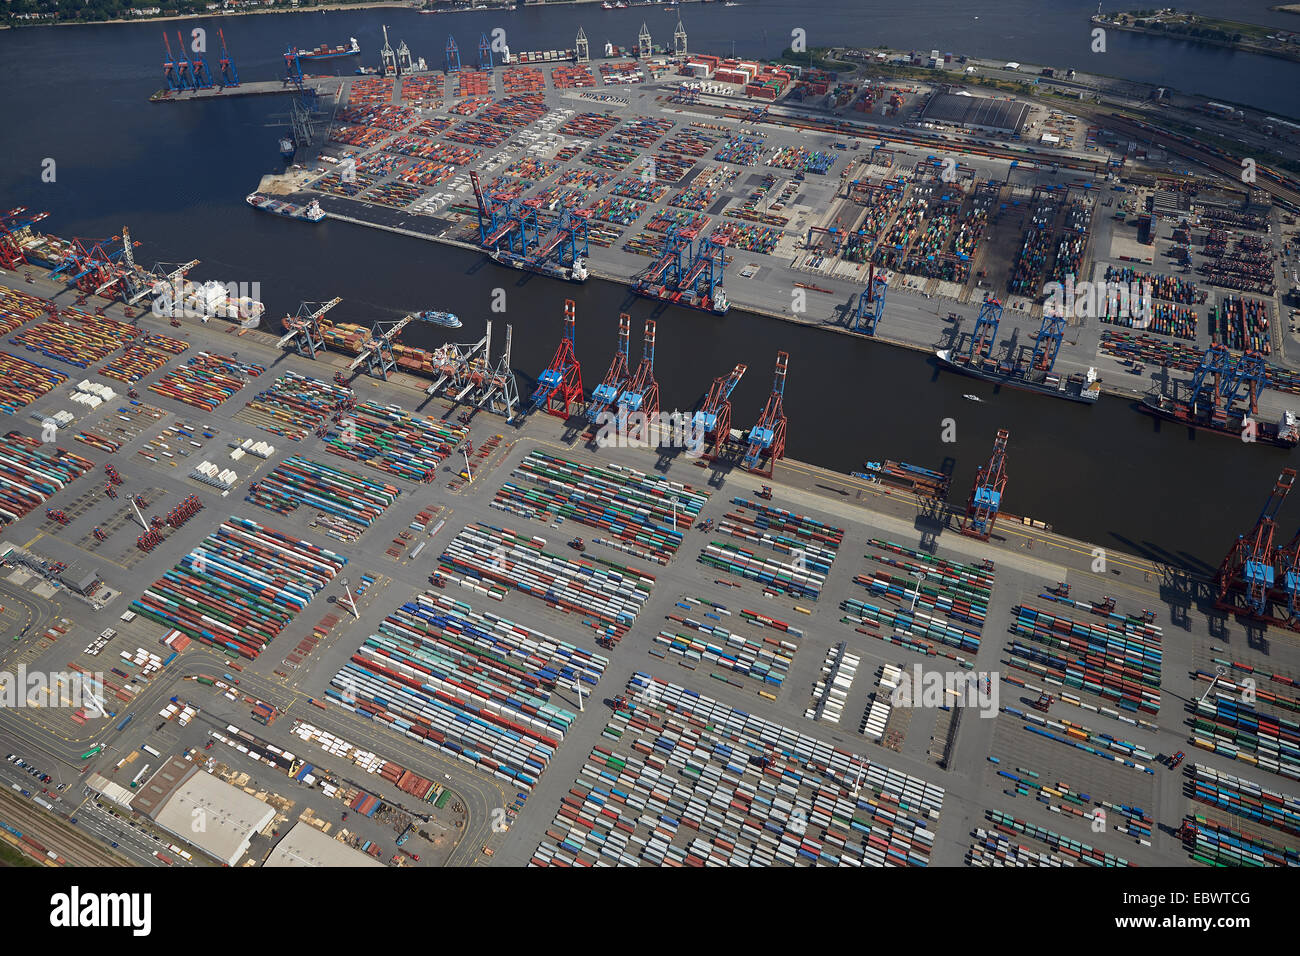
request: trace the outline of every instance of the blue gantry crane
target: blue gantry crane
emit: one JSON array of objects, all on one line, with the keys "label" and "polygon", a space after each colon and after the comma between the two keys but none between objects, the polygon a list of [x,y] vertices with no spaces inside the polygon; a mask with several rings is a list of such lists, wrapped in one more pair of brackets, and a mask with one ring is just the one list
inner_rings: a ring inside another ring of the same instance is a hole
[{"label": "blue gantry crane", "polygon": [[541,374],[531,400],[530,412],[541,409],[559,418],[568,419],[575,404],[580,408],[584,397],[580,364],[576,356],[575,315],[575,302],[566,298],[564,306],[564,335],[550,364]]},{"label": "blue gantry crane", "polygon": [[285,67],[284,82],[298,90],[303,90],[304,79],[299,51],[295,46],[287,49],[284,55]]},{"label": "blue gantry crane", "polygon": [[445,52],[446,73],[449,74],[461,71],[461,65],[458,47],[453,36],[449,35],[447,41]]},{"label": "blue gantry crane", "polygon": [[163,37],[166,54],[163,65],[165,83],[167,91],[178,92],[190,88],[188,84],[188,71],[184,76],[184,81],[180,72],[179,63],[170,48],[170,43],[166,31],[163,31]]},{"label": "blue gantry crane", "polygon": [[481,36],[479,44],[478,61],[479,69],[485,71],[490,71],[494,68],[492,46],[485,32]]},{"label": "blue gantry crane", "polygon": [[[1296,470],[1287,467],[1280,474],[1252,530],[1246,535],[1239,536],[1222,563],[1217,576],[1218,595],[1215,607],[1265,620],[1269,618],[1270,598],[1276,579],[1274,541],[1277,514],[1295,482]],[[1284,575],[1292,575],[1290,583],[1294,588],[1294,554],[1284,557]]]},{"label": "blue gantry crane", "polygon": [[[213,85],[213,80],[205,58],[197,52],[192,52],[190,57],[191,69],[191,79],[196,89],[210,89]],[[182,37],[178,30],[178,40]]]},{"label": "blue gantry crane", "polygon": [[860,293],[850,330],[873,336],[883,313],[888,285],[886,276],[875,274],[874,264],[871,268],[866,288]]},{"label": "blue gantry crane", "polygon": [[234,61],[228,51],[223,31],[220,27],[218,31],[221,47],[221,52],[219,60],[219,68],[222,87],[239,87],[238,76]]},{"label": "blue gantry crane", "polygon": [[1006,452],[1009,434],[1005,428],[997,432],[993,451],[988,463],[979,467],[965,513],[958,524],[961,534],[986,541],[990,538],[999,513],[1007,479],[1005,469]]},{"label": "blue gantry crane", "polygon": [[986,294],[982,303],[968,345],[967,362],[981,361],[989,356],[996,343],[998,330],[1003,310],[1000,300]]},{"label": "blue gantry crane", "polygon": [[715,378],[702,404],[692,415],[692,434],[700,434],[702,438],[701,458],[712,460],[722,455],[729,438],[731,418],[731,407],[730,396],[747,370],[747,365],[737,364],[729,376]]},{"label": "blue gantry crane", "polygon": [[591,425],[598,425],[601,414],[615,404],[630,375],[628,363],[630,330],[630,316],[624,313],[619,316],[618,343],[615,355],[607,372],[601,382],[593,391],[592,398],[586,409],[586,418]]},{"label": "blue gantry crane", "polygon": [[1244,398],[1249,415],[1258,414],[1258,398],[1267,384],[1267,369],[1265,360],[1259,353],[1249,351],[1236,358],[1224,345],[1214,344],[1207,349],[1193,377],[1190,389],[1190,403],[1197,412],[1208,403],[1210,410],[1232,410],[1240,398]]},{"label": "blue gantry crane", "polygon": [[783,400],[788,364],[788,353],[782,351],[777,353],[773,388],[758,421],[750,430],[747,437],[748,446],[742,465],[748,471],[767,476],[773,473],[775,461],[783,457],[786,439],[787,421],[783,407]]},{"label": "blue gantry crane", "polygon": [[1054,367],[1061,346],[1066,325],[1064,317],[1044,314],[1041,326],[1035,338],[1035,343],[1030,362],[1030,371],[1035,372],[1050,373]]},{"label": "blue gantry crane", "polygon": [[648,419],[656,417],[660,411],[659,402],[659,387],[654,375],[655,338],[656,324],[652,318],[645,321],[643,344],[643,356],[635,371],[617,399],[619,421],[625,421],[627,414],[637,412],[644,413]]}]

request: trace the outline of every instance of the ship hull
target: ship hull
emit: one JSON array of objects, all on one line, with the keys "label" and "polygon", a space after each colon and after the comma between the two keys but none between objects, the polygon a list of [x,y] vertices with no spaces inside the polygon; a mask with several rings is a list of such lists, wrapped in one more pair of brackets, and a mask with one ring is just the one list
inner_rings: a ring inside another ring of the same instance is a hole
[{"label": "ship hull", "polygon": [[512,257],[508,258],[498,254],[491,254],[490,258],[498,264],[521,271],[529,272],[577,284],[584,284],[586,279],[574,276],[571,269],[549,263],[538,265],[529,264]]},{"label": "ship hull", "polygon": [[255,201],[256,194],[245,198],[249,205],[260,211],[299,221],[316,223],[321,221],[326,217],[322,211],[314,215],[308,212],[306,207],[283,201],[268,201],[261,203]]},{"label": "ship hull", "polygon": [[684,308],[707,314],[719,316],[725,316],[729,310],[729,305],[721,309],[702,305],[693,301],[685,299],[675,300],[671,298],[657,294],[651,291],[633,287],[631,291],[636,295],[653,301]]},{"label": "ship hull", "polygon": [[[1138,406],[1138,410],[1164,421],[1194,429],[1207,432],[1238,441],[1243,441],[1241,427],[1234,425],[1221,427],[1209,422],[1189,418],[1179,412],[1185,410],[1185,406],[1162,406],[1149,399],[1144,399]],[[1292,449],[1296,447],[1297,440],[1281,437],[1274,426],[1266,423],[1258,423],[1254,441],[1245,443],[1264,444],[1279,448]]]},{"label": "ship hull", "polygon": [[952,360],[942,352],[936,352],[936,358],[942,367],[950,371],[997,385],[1065,400],[1090,406],[1096,403],[1098,396],[1097,392],[1089,392],[1081,388],[1077,391],[1067,385],[1067,389],[1060,389],[1027,381],[1012,375],[990,373]]}]

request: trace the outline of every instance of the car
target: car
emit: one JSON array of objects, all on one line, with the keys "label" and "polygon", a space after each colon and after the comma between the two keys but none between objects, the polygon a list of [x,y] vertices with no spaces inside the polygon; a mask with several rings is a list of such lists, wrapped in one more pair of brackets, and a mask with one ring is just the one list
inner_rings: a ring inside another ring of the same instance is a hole
[{"label": "car", "polygon": [[74,818],[70,818],[69,822],[74,825],[78,823],[77,818],[73,817]]},{"label": "car", "polygon": [[11,753],[5,756],[8,762],[12,762],[16,759],[16,755]]},{"label": "car", "polygon": [[119,844],[116,842],[111,842],[110,844],[111,848],[118,848]]}]

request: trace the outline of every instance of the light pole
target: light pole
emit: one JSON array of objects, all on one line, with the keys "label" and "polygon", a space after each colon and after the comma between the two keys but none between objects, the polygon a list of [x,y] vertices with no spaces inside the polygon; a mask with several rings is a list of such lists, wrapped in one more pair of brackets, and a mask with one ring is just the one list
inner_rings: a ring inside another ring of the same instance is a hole
[{"label": "light pole", "polygon": [[1216,665],[1216,673],[1206,690],[1198,701],[1198,705],[1204,702],[1209,693],[1213,690],[1219,678],[1223,676],[1227,673],[1226,669],[1221,665]]},{"label": "light pole", "polygon": [[352,594],[350,590],[349,580],[346,578],[341,579],[341,583],[345,590],[345,594],[347,595],[348,603],[351,609],[355,619],[359,619],[359,613],[356,607]]},{"label": "light pole", "polygon": [[462,446],[462,452],[464,457],[468,481],[472,484],[473,477],[467,450]]},{"label": "light pole", "polygon": [[925,572],[908,572],[911,574],[915,574],[918,578],[916,586],[912,598],[910,612],[914,612],[917,600],[919,596],[919,590],[922,582],[926,577]]},{"label": "light pole", "polygon": [[583,702],[583,692],[578,678],[575,674],[574,683],[574,688],[578,697],[580,712],[584,712],[585,708]]},{"label": "light pole", "polygon": [[673,530],[677,532],[677,509],[678,499],[675,495],[671,500],[673,512],[672,521]]}]

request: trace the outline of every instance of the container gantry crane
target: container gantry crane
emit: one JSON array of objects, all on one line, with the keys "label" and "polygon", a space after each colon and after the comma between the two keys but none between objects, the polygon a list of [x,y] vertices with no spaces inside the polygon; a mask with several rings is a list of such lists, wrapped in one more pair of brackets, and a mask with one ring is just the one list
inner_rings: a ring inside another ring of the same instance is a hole
[{"label": "container gantry crane", "polygon": [[860,293],[851,328],[856,332],[860,332],[873,337],[883,313],[888,285],[886,276],[876,274],[872,264],[866,288]]},{"label": "container gantry crane", "polygon": [[461,70],[461,65],[458,48],[455,39],[449,34],[445,50],[446,74],[456,73]]},{"label": "container gantry crane", "polygon": [[654,375],[655,338],[656,324],[653,319],[647,319],[644,326],[643,356],[632,377],[617,399],[619,419],[624,422],[629,413],[644,413],[648,420],[657,417],[660,410],[659,399],[659,387]]},{"label": "container gantry crane", "polygon": [[179,80],[182,89],[198,89],[197,78],[191,66],[180,31],[177,31],[178,45],[178,54],[176,58],[176,66]]},{"label": "container gantry crane", "polygon": [[23,243],[25,235],[32,225],[48,217],[49,212],[43,212],[33,215],[29,215],[26,207],[16,207],[0,215],[0,266],[11,271],[27,261]]},{"label": "container gantry crane", "polygon": [[960,521],[959,529],[962,534],[985,541],[989,540],[996,522],[1006,484],[1005,460],[1009,434],[1006,429],[1000,429],[997,433],[992,454],[987,464],[979,466],[965,514]]},{"label": "container gantry crane", "polygon": [[181,68],[181,63],[172,53],[169,40],[166,31],[163,31],[163,37],[166,54],[163,65],[165,83],[168,91],[178,92],[192,88],[189,82],[188,68],[183,74]]},{"label": "container gantry crane", "polygon": [[478,51],[478,65],[480,70],[485,71],[490,71],[494,68],[492,47],[486,33],[482,33],[480,39]]},{"label": "container gantry crane", "polygon": [[409,314],[397,321],[385,320],[376,321],[373,325],[369,336],[363,344],[361,351],[348,366],[348,371],[354,371],[364,364],[368,374],[377,375],[386,381],[389,375],[397,366],[396,359],[392,350],[392,344],[407,325],[419,318],[415,315]]},{"label": "container gantry crane", "polygon": [[630,372],[628,364],[630,329],[630,316],[624,313],[619,316],[618,342],[617,350],[609,368],[601,382],[593,391],[592,398],[586,409],[585,416],[590,424],[594,426],[598,424],[601,413],[617,402],[618,397],[628,380]]},{"label": "container gantry crane", "polygon": [[728,376],[715,378],[701,406],[692,414],[692,434],[702,434],[702,447],[700,457],[711,460],[721,457],[730,436],[731,408],[730,396],[747,370],[747,365],[737,364]]},{"label": "container gantry crane", "polygon": [[986,294],[980,308],[968,345],[966,358],[968,363],[977,363],[990,356],[996,344],[998,331],[1003,309],[1000,300]]},{"label": "container gantry crane", "polygon": [[[210,89],[213,85],[212,77],[204,57],[196,52],[190,56],[191,72],[191,79],[196,89]],[[180,30],[178,32],[178,41],[181,37]]]},{"label": "container gantry crane", "polygon": [[773,473],[775,461],[784,457],[787,421],[783,408],[783,401],[788,362],[788,353],[782,351],[777,353],[773,388],[758,421],[749,432],[747,452],[743,460],[743,468],[754,473],[770,477]]},{"label": "container gantry crane", "polygon": [[285,70],[283,82],[301,91],[304,85],[304,79],[299,51],[296,47],[290,47],[284,52]]},{"label": "container gantry crane", "polygon": [[1267,385],[1267,368],[1263,355],[1249,350],[1236,359],[1225,346],[1217,344],[1209,347],[1193,377],[1190,391],[1191,403],[1198,411],[1206,401],[1212,410],[1232,410],[1239,399],[1244,397],[1248,413],[1252,416],[1258,414],[1258,397]]},{"label": "container gantry crane", "polygon": [[1217,592],[1216,605],[1219,609],[1243,614],[1259,620],[1268,621],[1271,595],[1276,578],[1274,542],[1277,514],[1295,482],[1296,470],[1287,467],[1280,474],[1254,526],[1248,534],[1239,536],[1222,563],[1216,578]]},{"label": "container gantry crane", "polygon": [[125,300],[126,306],[133,306],[149,295],[167,295],[172,301],[179,304],[183,300],[184,290],[184,281],[186,274],[199,264],[200,260],[192,260],[184,264],[166,263],[156,263],[141,280],[140,284],[133,289]]},{"label": "container gantry crane", "polygon": [[326,351],[326,346],[320,328],[320,318],[341,302],[341,298],[337,297],[324,303],[310,302],[302,302],[295,316],[285,316],[281,325],[286,331],[277,344],[282,349],[291,344],[297,354],[314,359],[318,351]]},{"label": "container gantry crane", "polygon": [[1053,370],[1061,346],[1066,325],[1064,317],[1045,314],[1042,319],[1041,326],[1035,338],[1035,344],[1030,361],[1030,373],[1041,373],[1045,376]]},{"label": "container gantry crane", "polygon": [[568,419],[575,405],[581,409],[584,396],[580,364],[576,356],[575,317],[575,302],[566,298],[564,306],[564,331],[562,339],[550,364],[541,374],[531,400],[530,412],[543,408],[547,413],[563,419]]},{"label": "container gantry crane", "polygon": [[223,32],[219,27],[218,31],[221,48],[221,54],[219,60],[219,68],[222,87],[239,87],[238,76],[234,61],[228,52]]}]

